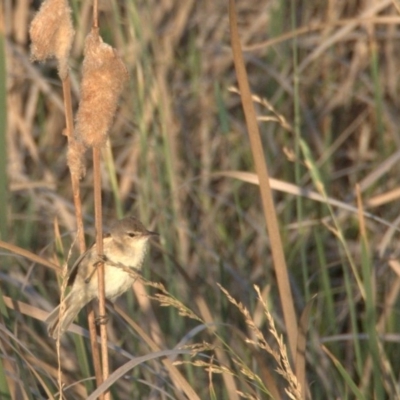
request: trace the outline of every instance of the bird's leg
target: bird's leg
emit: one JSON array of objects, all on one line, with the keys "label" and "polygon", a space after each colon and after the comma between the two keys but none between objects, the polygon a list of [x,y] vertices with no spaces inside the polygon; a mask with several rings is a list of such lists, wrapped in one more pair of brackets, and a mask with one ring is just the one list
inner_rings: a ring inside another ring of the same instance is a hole
[{"label": "bird's leg", "polygon": [[[102,315],[104,316],[100,316],[96,317],[95,321],[97,325],[106,324],[108,323],[109,319],[108,315]],[[106,298],[106,308],[108,309],[114,310],[115,312],[114,302]],[[109,311],[111,310],[107,310]]]},{"label": "bird's leg", "polygon": [[94,319],[96,320],[95,321],[97,325],[104,325],[108,323],[109,319],[108,315],[100,315]]},{"label": "bird's leg", "polygon": [[99,264],[104,263],[107,261],[107,257],[103,254],[104,255],[100,255],[96,256],[99,258],[93,263],[93,269],[89,276],[85,279],[85,283],[88,284],[96,271]]}]

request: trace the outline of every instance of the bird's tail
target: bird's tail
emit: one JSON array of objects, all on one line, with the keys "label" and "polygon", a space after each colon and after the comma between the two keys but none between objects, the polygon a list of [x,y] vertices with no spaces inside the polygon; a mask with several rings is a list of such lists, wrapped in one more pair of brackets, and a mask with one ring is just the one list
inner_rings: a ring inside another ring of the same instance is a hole
[{"label": "bird's tail", "polygon": [[49,336],[56,340],[60,336],[66,331],[77,315],[83,306],[76,297],[73,302],[72,292],[65,297],[63,303],[65,307],[60,316],[60,305],[53,310],[48,316],[45,321],[47,325],[47,328]]}]

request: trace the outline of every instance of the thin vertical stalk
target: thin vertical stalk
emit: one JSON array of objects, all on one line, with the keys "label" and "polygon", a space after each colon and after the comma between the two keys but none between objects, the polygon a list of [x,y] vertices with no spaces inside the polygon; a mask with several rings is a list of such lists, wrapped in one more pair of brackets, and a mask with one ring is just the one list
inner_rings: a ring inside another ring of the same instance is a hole
[{"label": "thin vertical stalk", "polygon": [[94,28],[98,28],[98,0],[93,0],[93,26]]},{"label": "thin vertical stalk", "polygon": [[7,145],[6,141],[7,127],[7,120],[6,81],[7,77],[6,70],[5,43],[4,20],[4,13],[3,9],[4,5],[0,5],[0,204],[4,205],[0,208],[0,238],[3,240],[7,240],[7,213],[11,213],[11,209],[7,209],[8,198],[9,194],[8,190],[7,171]]},{"label": "thin vertical stalk", "polygon": [[[301,123],[300,100],[299,85],[298,56],[298,50],[297,35],[294,35],[292,42],[293,75],[293,87],[294,109],[294,139],[295,159],[297,160],[294,164],[295,183],[300,185],[301,179],[301,162],[300,164],[301,154],[300,143],[301,133],[300,129]],[[297,220],[299,225],[300,249],[299,249],[304,288],[304,295],[307,303],[311,297],[308,282],[308,278],[309,274],[306,253],[305,229],[303,224],[304,214],[303,200],[301,196],[296,196],[296,206]],[[297,26],[296,21],[296,14],[297,6],[295,0],[291,0],[291,19],[293,31],[296,31]]]},{"label": "thin vertical stalk", "polygon": [[[93,161],[94,183],[94,200],[95,216],[96,238],[96,247],[99,258],[103,255],[102,213],[101,183],[100,162],[100,149],[93,147]],[[109,372],[106,325],[102,322],[100,325],[101,347],[102,375],[103,381],[107,379]],[[105,308],[105,295],[104,272],[104,263],[100,262],[97,267],[99,308],[99,314],[100,318],[105,318],[106,313]],[[98,29],[98,0],[93,0],[93,27]],[[109,399],[109,392],[108,392],[100,396],[100,399]],[[95,324],[93,329],[96,334]]]},{"label": "thin vertical stalk", "polygon": [[[93,161],[94,183],[94,199],[95,215],[96,237],[96,246],[99,259],[103,254],[103,244],[102,221],[102,209],[101,186],[101,181],[100,162],[101,156],[100,149],[96,147],[93,147]],[[106,315],[105,302],[105,291],[104,268],[104,263],[99,261],[97,270],[98,282],[99,313],[100,319],[104,319]],[[109,375],[108,350],[107,345],[107,327],[103,320],[100,326],[101,343],[102,363],[103,379],[106,380]],[[109,392],[105,394],[105,398],[109,398]]]},{"label": "thin vertical stalk", "polygon": [[269,173],[265,159],[255,111],[251,94],[238,33],[236,9],[234,0],[229,0],[229,11],[231,42],[233,53],[235,68],[240,90],[242,104],[244,111],[256,172],[258,176],[260,184],[260,192],[264,214],[271,244],[271,249],[278,286],[289,344],[289,349],[293,360],[295,359],[297,338],[297,322],[293,298],[289,282],[289,277],[282,242],[280,235],[278,222],[269,181]]},{"label": "thin vertical stalk", "polygon": [[[77,228],[78,243],[80,252],[81,255],[86,251],[86,247],[84,233],[82,207],[80,195],[79,177],[71,171],[71,181]],[[96,381],[98,386],[103,382],[102,375],[100,357],[97,341],[97,335],[96,330],[94,308],[90,304],[88,314],[88,322],[93,362],[95,371]],[[71,95],[70,77],[67,75],[66,79],[62,80],[64,105],[66,124],[66,134],[69,144],[74,140],[73,133],[73,117]]]}]

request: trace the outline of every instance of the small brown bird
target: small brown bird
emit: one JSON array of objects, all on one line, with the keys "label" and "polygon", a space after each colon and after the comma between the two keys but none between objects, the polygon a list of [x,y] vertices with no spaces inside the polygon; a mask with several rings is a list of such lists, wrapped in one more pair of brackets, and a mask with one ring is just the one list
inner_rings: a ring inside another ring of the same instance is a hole
[{"label": "small brown bird", "polygon": [[[126,217],[114,223],[111,227],[109,234],[105,235],[103,239],[104,266],[105,276],[105,295],[107,299],[113,301],[130,287],[135,280],[135,276],[122,268],[129,268],[140,273],[148,248],[148,242],[151,236],[158,234],[148,231],[139,220],[134,217]],[[79,312],[85,305],[98,296],[98,280],[95,268],[99,261],[95,244],[79,257],[71,269],[67,285],[72,285],[72,289],[63,301],[65,308],[60,321],[60,306],[56,307],[49,315],[46,320],[49,336],[55,339],[66,331]]]}]

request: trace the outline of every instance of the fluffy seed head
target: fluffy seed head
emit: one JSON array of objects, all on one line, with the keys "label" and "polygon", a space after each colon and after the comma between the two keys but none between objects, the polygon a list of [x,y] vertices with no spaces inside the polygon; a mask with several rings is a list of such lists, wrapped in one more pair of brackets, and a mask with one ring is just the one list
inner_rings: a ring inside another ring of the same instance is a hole
[{"label": "fluffy seed head", "polygon": [[30,26],[31,48],[32,59],[40,61],[44,61],[48,58],[53,57],[57,58],[60,78],[65,79],[68,73],[68,59],[74,35],[74,31],[71,18],[71,10],[67,0],[45,0],[42,4],[39,11],[34,18]]},{"label": "fluffy seed head", "polygon": [[71,172],[71,174],[75,175],[80,179],[84,177],[86,173],[85,158],[85,153],[87,149],[84,144],[74,139],[69,141],[68,148],[67,158],[68,166]]},{"label": "fluffy seed head", "polygon": [[94,28],[87,37],[85,43],[85,56],[83,64],[83,73],[81,87],[81,98],[77,115],[77,122],[76,129],[77,139],[82,141],[87,147],[100,147],[105,144],[110,127],[117,107],[118,99],[121,93],[125,83],[128,79],[128,73],[125,66],[112,47],[103,42],[98,33],[98,29]]}]

